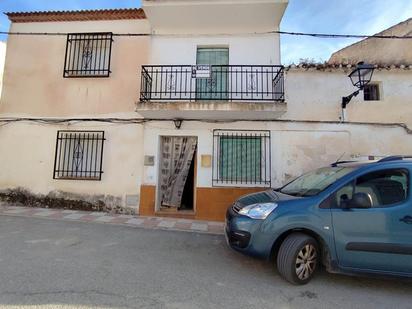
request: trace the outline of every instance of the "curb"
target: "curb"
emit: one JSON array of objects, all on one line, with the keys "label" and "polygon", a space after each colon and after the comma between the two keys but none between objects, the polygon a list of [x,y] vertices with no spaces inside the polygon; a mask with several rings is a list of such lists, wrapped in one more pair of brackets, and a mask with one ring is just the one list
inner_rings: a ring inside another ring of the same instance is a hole
[{"label": "curb", "polygon": [[60,221],[88,223],[114,225],[151,230],[176,231],[214,235],[224,235],[224,223],[220,222],[206,221],[201,221],[186,219],[182,219],[155,217],[150,217],[126,215],[114,215],[107,213],[79,211],[58,209],[53,209],[35,208],[15,206],[7,206],[0,204],[0,216],[21,217],[43,219]]}]

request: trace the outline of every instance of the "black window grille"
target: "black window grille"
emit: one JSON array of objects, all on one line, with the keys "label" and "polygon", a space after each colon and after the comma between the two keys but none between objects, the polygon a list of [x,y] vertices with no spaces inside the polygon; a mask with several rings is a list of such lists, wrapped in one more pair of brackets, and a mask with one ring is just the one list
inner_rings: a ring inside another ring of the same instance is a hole
[{"label": "black window grille", "polygon": [[113,40],[113,33],[80,33],[78,34],[68,34],[67,39],[66,52],[64,68],[64,78],[87,77],[109,77],[110,73],[112,44]]},{"label": "black window grille", "polygon": [[105,138],[104,131],[58,131],[57,134],[54,171],[54,179],[91,180],[101,180],[102,174],[103,149]]},{"label": "black window grille", "polygon": [[213,186],[229,186],[233,185],[265,187],[270,187],[271,183],[271,160],[270,137],[270,131],[242,131],[220,130],[214,130],[213,161]]},{"label": "black window grille", "polygon": [[379,84],[369,84],[364,87],[364,100],[367,101],[379,101],[380,99],[380,93]]}]

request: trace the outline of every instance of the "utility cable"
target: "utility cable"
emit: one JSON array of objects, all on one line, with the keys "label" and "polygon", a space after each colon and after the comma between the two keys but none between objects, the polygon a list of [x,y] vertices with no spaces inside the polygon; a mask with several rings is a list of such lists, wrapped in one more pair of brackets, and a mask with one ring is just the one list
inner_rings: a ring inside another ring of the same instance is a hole
[{"label": "utility cable", "polygon": [[[361,35],[353,34],[338,34],[316,33],[295,32],[283,31],[270,31],[266,32],[243,33],[243,35],[254,35],[275,34],[294,36],[302,36],[319,38],[330,39],[340,39],[344,38],[363,39],[373,38],[378,39],[384,39],[407,40],[412,39],[411,35],[402,36],[396,35],[385,35],[377,34],[373,35],[359,34]],[[19,36],[66,36],[71,33],[55,32],[18,32],[0,31],[0,35]],[[136,37],[159,36],[172,36],[174,35],[168,34],[160,34],[138,33],[113,33],[113,36],[122,37]],[[191,36],[194,34],[176,34],[175,36]],[[212,34],[215,36],[228,35],[226,32],[221,34]],[[242,35],[242,33],[240,33],[236,35]]]}]

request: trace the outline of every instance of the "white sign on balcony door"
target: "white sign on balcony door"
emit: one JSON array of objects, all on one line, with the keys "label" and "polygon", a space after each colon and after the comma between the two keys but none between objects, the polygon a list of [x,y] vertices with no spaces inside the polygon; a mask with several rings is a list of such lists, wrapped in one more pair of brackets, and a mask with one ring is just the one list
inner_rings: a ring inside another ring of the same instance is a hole
[{"label": "white sign on balcony door", "polygon": [[211,66],[209,65],[195,65],[197,66],[192,66],[192,78],[200,79],[201,78],[211,78]]}]

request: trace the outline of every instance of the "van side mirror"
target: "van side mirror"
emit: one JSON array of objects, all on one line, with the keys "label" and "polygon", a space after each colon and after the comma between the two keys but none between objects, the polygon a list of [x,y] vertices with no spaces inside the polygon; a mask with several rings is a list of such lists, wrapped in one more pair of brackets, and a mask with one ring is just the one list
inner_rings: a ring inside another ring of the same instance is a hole
[{"label": "van side mirror", "polygon": [[349,204],[350,208],[352,208],[367,209],[372,208],[373,204],[372,202],[372,198],[369,194],[365,193],[355,193],[353,196],[353,197]]}]

